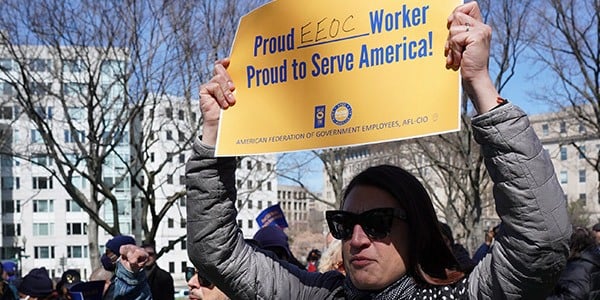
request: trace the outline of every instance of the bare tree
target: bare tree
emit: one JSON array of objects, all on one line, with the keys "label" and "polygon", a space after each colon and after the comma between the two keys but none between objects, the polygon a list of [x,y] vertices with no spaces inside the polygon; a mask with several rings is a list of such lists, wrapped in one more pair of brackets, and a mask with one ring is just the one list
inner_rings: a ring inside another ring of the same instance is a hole
[{"label": "bare tree", "polygon": [[536,43],[534,49],[536,55],[535,59],[553,75],[554,81],[550,80],[542,92],[536,93],[539,99],[549,103],[559,111],[565,114],[564,120],[570,123],[570,127],[579,129],[562,136],[560,144],[573,146],[581,156],[597,174],[596,199],[600,198],[600,148],[585,147],[590,141],[600,139],[600,48],[599,44],[600,30],[600,1],[571,0],[565,1],[545,0],[537,11],[537,27],[543,29],[532,33]]},{"label": "bare tree", "polygon": [[[55,0],[44,0],[32,5],[19,1],[8,0],[3,2],[3,11],[0,15],[0,47],[2,58],[11,62],[10,66],[2,65],[0,81],[4,90],[10,90],[10,97],[2,97],[4,107],[10,106],[13,117],[6,122],[9,127],[29,122],[33,129],[27,143],[2,149],[2,154],[20,158],[46,170],[48,184],[58,183],[89,216],[88,241],[92,266],[98,266],[98,226],[112,235],[123,233],[121,225],[140,220],[144,240],[153,241],[159,225],[169,209],[184,200],[186,190],[182,188],[165,192],[169,176],[181,171],[185,162],[176,159],[189,150],[201,123],[194,100],[199,84],[209,78],[215,58],[226,56],[240,16],[259,1],[246,1],[240,5],[237,1],[86,1],[66,2]],[[162,161],[152,161],[150,149],[163,143],[158,133],[170,130],[173,134],[170,149],[164,149]],[[133,218],[129,201],[140,202],[142,219]],[[52,158],[52,164],[48,164],[40,158]],[[30,128],[22,128],[21,132],[29,133]],[[165,114],[170,109],[173,115]]]}]

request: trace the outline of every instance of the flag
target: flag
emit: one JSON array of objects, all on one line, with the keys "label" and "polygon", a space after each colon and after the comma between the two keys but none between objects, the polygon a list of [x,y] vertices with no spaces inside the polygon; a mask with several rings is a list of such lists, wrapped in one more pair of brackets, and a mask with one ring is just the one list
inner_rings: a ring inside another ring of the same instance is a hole
[{"label": "flag", "polygon": [[277,226],[281,228],[287,228],[288,224],[285,218],[285,216],[279,204],[274,205],[270,206],[265,209],[256,217],[256,221],[260,228],[268,226]]}]

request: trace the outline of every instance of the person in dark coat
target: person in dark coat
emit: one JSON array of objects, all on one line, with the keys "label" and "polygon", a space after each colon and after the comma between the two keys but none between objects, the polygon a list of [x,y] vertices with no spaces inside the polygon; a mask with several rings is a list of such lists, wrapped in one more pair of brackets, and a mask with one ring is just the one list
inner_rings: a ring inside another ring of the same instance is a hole
[{"label": "person in dark coat", "polygon": [[[5,281],[3,277],[0,277],[0,300],[13,300],[18,299],[18,298],[13,291],[9,285],[10,284],[6,281]],[[0,264],[0,273],[1,275],[4,271],[3,266],[4,265]]]},{"label": "person in dark coat", "polygon": [[172,277],[170,273],[160,268],[156,263],[156,257],[157,255],[154,244],[150,243],[141,245],[148,254],[149,258],[148,262],[145,268],[147,276],[147,280],[150,287],[153,299],[168,300],[170,299],[173,300],[175,292],[174,289],[174,282]]},{"label": "person in dark coat", "polygon": [[570,246],[571,252],[566,266],[561,275],[552,295],[547,300],[570,299],[600,299],[600,249],[596,245],[594,236],[587,228],[581,227],[575,227],[571,239]]},{"label": "person in dark coat", "polygon": [[441,222],[439,222],[441,232],[446,243],[446,244],[451,250],[459,264],[460,270],[466,273],[471,272],[475,265],[473,261],[470,257],[468,250],[461,244],[455,242],[452,231],[448,224]]}]

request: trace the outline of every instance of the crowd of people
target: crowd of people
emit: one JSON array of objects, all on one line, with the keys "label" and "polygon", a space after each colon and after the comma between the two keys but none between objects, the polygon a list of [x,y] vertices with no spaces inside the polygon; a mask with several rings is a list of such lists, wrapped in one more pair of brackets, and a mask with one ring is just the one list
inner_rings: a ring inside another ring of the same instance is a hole
[{"label": "crowd of people", "polygon": [[[456,8],[448,18],[449,35],[445,46],[446,68],[461,72],[463,87],[477,112],[471,123],[476,141],[481,145],[487,169],[494,183],[494,198],[501,223],[488,230],[485,239],[473,255],[455,240],[450,226],[438,220],[430,196],[417,178],[404,169],[389,165],[373,166],[356,175],[347,186],[339,209],[325,212],[331,238],[325,249],[314,249],[306,254],[306,263],[301,263],[290,250],[288,237],[282,229],[274,226],[262,227],[251,240],[244,237],[236,222],[236,158],[214,156],[220,111],[235,106],[234,84],[227,71],[229,59],[216,62],[213,78],[200,88],[200,104],[204,122],[201,136],[194,145],[194,153],[186,168],[188,195],[187,213],[189,258],[194,266],[185,270],[190,299],[569,299],[600,299],[600,223],[592,228],[570,226],[565,199],[550,159],[522,110],[499,96],[489,76],[488,65],[492,29],[484,23],[477,2],[469,2]],[[100,267],[85,282],[76,270],[66,270],[55,286],[44,267],[34,268],[14,285],[4,276],[0,284],[0,299],[87,299],[174,299],[173,276],[156,265],[156,247],[152,244],[137,245],[132,237],[120,235],[107,241]]]}]

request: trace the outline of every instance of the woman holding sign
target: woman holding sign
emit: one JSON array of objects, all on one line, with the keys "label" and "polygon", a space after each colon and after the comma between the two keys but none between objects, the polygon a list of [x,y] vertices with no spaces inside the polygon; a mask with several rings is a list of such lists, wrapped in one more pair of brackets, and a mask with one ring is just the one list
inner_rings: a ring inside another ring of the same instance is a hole
[{"label": "woman holding sign", "polygon": [[310,273],[289,264],[276,261],[247,245],[235,221],[235,174],[236,162],[234,158],[213,158],[220,110],[234,105],[236,100],[232,93],[235,88],[226,70],[229,60],[216,63],[214,76],[209,83],[202,86],[200,103],[204,118],[203,136],[194,146],[194,154],[187,166],[188,190],[188,252],[193,264],[232,299],[502,299],[506,298],[543,299],[554,285],[566,261],[570,231],[564,194],[556,178],[550,159],[543,149],[524,112],[499,96],[488,74],[491,28],[483,23],[477,2],[470,2],[455,9],[448,19],[449,36],[446,44],[447,68],[461,71],[464,87],[479,114],[471,119],[475,138],[481,144],[489,173],[495,183],[494,192],[497,210],[503,223],[504,229],[490,255],[486,256],[469,275],[460,272],[456,260],[444,243],[430,197],[416,178],[398,167],[380,166],[369,168],[355,177],[346,189],[341,210],[328,211],[326,216],[332,235],[341,241],[346,278],[338,272]]}]

